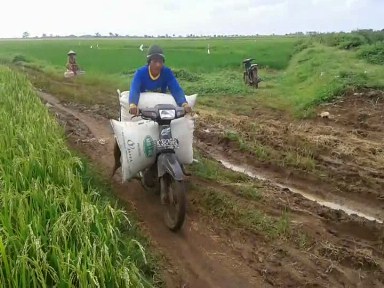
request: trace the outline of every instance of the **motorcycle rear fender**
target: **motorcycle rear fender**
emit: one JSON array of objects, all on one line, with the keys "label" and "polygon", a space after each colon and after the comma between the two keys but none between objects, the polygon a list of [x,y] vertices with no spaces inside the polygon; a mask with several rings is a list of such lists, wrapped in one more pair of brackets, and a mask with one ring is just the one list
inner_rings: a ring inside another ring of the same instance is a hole
[{"label": "motorcycle rear fender", "polygon": [[181,181],[184,179],[184,175],[181,166],[178,161],[175,154],[173,153],[165,153],[159,155],[157,160],[158,170],[158,177],[162,177],[163,176],[167,173],[177,181]]}]

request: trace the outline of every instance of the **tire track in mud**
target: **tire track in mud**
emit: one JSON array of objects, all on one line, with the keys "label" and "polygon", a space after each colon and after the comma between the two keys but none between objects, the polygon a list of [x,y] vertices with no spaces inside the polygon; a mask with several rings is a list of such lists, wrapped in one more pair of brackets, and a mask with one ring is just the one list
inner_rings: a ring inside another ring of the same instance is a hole
[{"label": "tire track in mud", "polygon": [[[182,230],[178,233],[174,233],[168,230],[163,222],[161,205],[158,196],[146,193],[136,180],[122,185],[117,179],[112,182],[116,196],[133,206],[144,226],[146,231],[170,263],[171,267],[165,271],[166,275],[165,279],[167,287],[182,287],[186,288],[213,287],[231,288],[244,287],[271,287],[267,283],[263,283],[262,278],[226,247],[216,240],[218,236],[207,229],[204,223],[200,222],[198,218],[188,213],[187,218]],[[84,142],[88,145],[77,145],[72,141],[72,146],[84,153],[96,164],[102,167],[106,175],[111,172],[114,163],[113,154],[113,138],[112,129],[107,119],[98,119],[71,109],[63,105],[51,95],[40,92],[40,97],[54,107],[57,117],[67,124],[67,130],[79,137],[85,136]],[[74,131],[79,124],[84,124],[90,131]],[[97,140],[102,140],[103,145]]]},{"label": "tire track in mud", "polygon": [[[351,203],[349,203],[343,199],[337,199],[340,201],[332,201],[336,199],[329,199],[322,197],[320,197],[310,189],[306,191],[301,188],[296,188],[297,184],[293,181],[288,181],[285,179],[278,179],[277,175],[273,175],[272,173],[268,173],[260,174],[263,173],[255,169],[251,165],[238,164],[230,160],[222,154],[206,145],[202,142],[197,141],[195,144],[200,149],[208,152],[209,155],[228,169],[245,174],[251,178],[272,183],[272,185],[282,188],[283,190],[298,194],[309,200],[322,206],[324,206],[333,210],[340,210],[349,215],[355,215],[359,217],[364,218],[370,221],[374,221],[383,225],[383,220],[375,217],[375,213],[371,211],[362,205],[353,205],[359,208],[353,208]],[[370,214],[363,213],[368,210]],[[346,202],[348,203],[341,203]]]},{"label": "tire track in mud", "polygon": [[[158,248],[167,258],[169,266],[164,272],[167,287],[347,287],[382,287],[384,281],[379,270],[370,271],[371,265],[384,266],[379,240],[378,224],[362,222],[356,217],[350,217],[325,208],[287,192],[281,192],[281,188],[271,186],[270,194],[272,198],[278,194],[287,199],[287,203],[279,203],[281,199],[265,209],[273,209],[282,210],[289,207],[299,227],[313,235],[315,241],[309,251],[301,251],[284,242],[275,241],[270,243],[253,234],[227,230],[217,225],[212,228],[211,220],[200,216],[194,207],[189,207],[186,222],[181,232],[176,234],[168,231],[162,221],[162,209],[158,197],[144,192],[138,182],[134,181],[128,184],[122,184],[117,179],[111,183],[118,197],[135,208],[145,230]],[[53,105],[59,122],[63,122],[70,137],[70,145],[89,156],[93,163],[103,168],[105,175],[109,174],[113,165],[113,141],[112,130],[107,119],[98,115],[91,115],[61,104],[52,96],[41,94],[42,98]]]},{"label": "tire track in mud", "polygon": [[[251,150],[244,149],[244,145],[252,143],[248,138],[246,144],[230,139],[227,135],[228,131],[248,131],[252,125],[240,126],[253,120],[249,117],[236,117],[232,118],[226,123],[222,120],[222,116],[210,117],[209,113],[203,116],[205,121],[200,121],[197,127],[196,136],[204,145],[204,149],[209,149],[209,154],[221,158],[225,155],[230,155],[229,160],[235,160],[232,164],[249,166],[253,170],[274,182],[293,187],[295,190],[302,191],[329,204],[335,203],[334,208],[338,209],[344,206],[349,213],[355,211],[366,215],[370,219],[377,218],[381,223],[384,219],[383,184],[384,166],[381,142],[357,138],[350,134],[346,128],[339,124],[328,124],[306,121],[290,121],[290,124],[285,124],[288,120],[283,121],[260,118],[257,132],[253,131],[252,137],[244,133],[245,137],[263,139],[265,147],[271,148],[268,153],[271,153],[273,160],[258,160]],[[293,151],[301,150],[301,145],[312,146],[311,151],[315,168],[307,169],[284,164],[284,156]],[[343,149],[356,151],[362,150],[364,145],[368,145],[358,157],[354,154],[347,155],[352,159],[347,160],[336,155],[327,155]],[[329,143],[331,138],[341,146],[336,149],[332,145],[324,144],[325,138]],[[236,122],[241,128],[236,128]]]}]

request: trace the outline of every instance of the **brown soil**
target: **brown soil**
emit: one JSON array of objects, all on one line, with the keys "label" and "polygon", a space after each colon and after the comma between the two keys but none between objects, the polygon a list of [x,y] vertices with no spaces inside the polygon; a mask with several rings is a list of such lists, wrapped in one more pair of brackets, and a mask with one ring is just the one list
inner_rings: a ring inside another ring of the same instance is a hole
[{"label": "brown soil", "polygon": [[[193,176],[189,180],[189,204],[186,223],[180,233],[172,233],[163,225],[162,210],[158,196],[145,192],[136,180],[126,184],[121,184],[117,174],[112,182],[116,195],[136,210],[144,230],[158,249],[167,257],[167,266],[164,270],[166,287],[384,287],[384,225],[321,206],[285,189],[278,187],[271,181],[254,181],[265,192],[261,201],[253,201],[238,193],[234,187],[210,182]],[[288,174],[281,168],[252,160],[248,161],[232,142],[223,142],[222,130],[226,127],[210,123],[200,124],[197,134],[208,157],[212,154],[226,152],[226,157],[234,161],[246,162],[256,168],[268,168],[272,176],[287,180],[283,175],[290,175],[290,181],[299,186],[304,186],[308,191],[328,197],[331,192],[338,191],[335,195],[341,198],[351,194],[352,202],[358,206],[369,205],[369,211],[379,217],[383,216],[381,197],[383,192],[376,187],[382,187],[383,166],[379,166],[379,158],[383,128],[376,122],[384,120],[376,114],[364,119],[376,119],[375,126],[368,121],[371,130],[365,128],[366,136],[347,131],[360,112],[358,114],[326,120],[322,119],[290,124],[266,118],[263,126],[275,131],[274,138],[281,142],[284,134],[278,132],[287,129],[295,136],[313,142],[313,135],[327,135],[327,140],[337,137],[332,146],[322,144],[321,149],[327,157],[334,150],[341,154],[342,146],[358,148],[361,154],[356,158],[350,157],[339,164],[337,155],[321,162],[329,170],[330,163],[337,162],[339,173],[324,185],[315,174],[308,173],[304,176],[292,169]],[[111,114],[100,107],[88,108],[70,104],[64,105],[48,94],[40,93],[44,101],[49,103],[59,122],[65,127],[70,145],[84,154],[108,176],[113,166],[113,134],[106,116]],[[210,208],[204,208],[203,189],[213,188],[230,198],[241,208],[262,212],[268,215],[279,217],[284,210],[289,214],[291,231],[285,237],[269,238],[251,227],[241,227],[231,226],[231,219],[225,221],[211,213]],[[377,181],[368,187],[356,182],[356,189],[337,191],[337,180],[347,175],[343,183],[355,182],[358,177],[349,173],[354,166],[362,169],[359,181],[364,177],[370,181]],[[339,108],[326,107],[333,116]],[[201,133],[205,129],[210,129],[209,133]],[[370,152],[374,147],[376,154]],[[349,155],[355,155],[354,149]]]},{"label": "brown soil", "polygon": [[[204,145],[208,145],[211,153],[220,153],[240,163],[244,163],[253,167],[276,180],[306,191],[323,199],[338,203],[345,204],[359,211],[380,219],[384,220],[384,112],[384,93],[379,91],[367,91],[358,93],[352,93],[342,99],[319,108],[318,113],[325,111],[331,113],[329,118],[318,117],[313,120],[294,120],[282,115],[268,111],[255,110],[254,117],[231,115],[230,119],[225,115],[216,115],[210,112],[203,115],[196,131],[196,136]],[[254,149],[244,149],[238,142],[228,138],[227,131],[237,131],[245,141],[246,145],[262,146],[267,148],[269,154],[267,159],[260,159]]]}]

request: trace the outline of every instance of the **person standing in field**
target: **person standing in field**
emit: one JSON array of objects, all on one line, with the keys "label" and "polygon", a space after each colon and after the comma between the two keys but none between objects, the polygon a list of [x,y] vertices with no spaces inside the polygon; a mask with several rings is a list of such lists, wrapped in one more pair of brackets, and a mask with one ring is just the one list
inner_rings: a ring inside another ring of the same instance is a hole
[{"label": "person standing in field", "polygon": [[76,52],[75,52],[71,50],[67,53],[68,56],[68,60],[66,66],[67,70],[68,70],[74,73],[76,76],[79,69],[79,68],[76,61]]},{"label": "person standing in field", "polygon": [[140,93],[148,91],[166,93],[168,87],[178,106],[183,107],[187,113],[193,112],[187,101],[183,90],[180,86],[176,78],[170,68],[169,68],[164,65],[165,61],[165,57],[162,49],[158,45],[154,45],[149,48],[147,56],[147,64],[137,70],[131,83],[129,94],[129,99],[130,107],[129,112],[133,115],[138,115],[139,111],[137,106],[139,101]]}]

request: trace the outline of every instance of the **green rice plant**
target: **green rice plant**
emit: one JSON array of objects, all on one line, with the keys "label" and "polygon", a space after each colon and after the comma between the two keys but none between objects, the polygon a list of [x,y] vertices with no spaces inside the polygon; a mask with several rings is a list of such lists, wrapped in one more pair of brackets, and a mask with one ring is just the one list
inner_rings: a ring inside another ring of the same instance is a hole
[{"label": "green rice plant", "polygon": [[[83,162],[66,148],[63,131],[50,116],[26,78],[6,68],[0,67],[0,74],[0,181],[0,287],[152,287],[151,276],[141,271],[147,270],[147,261],[143,246],[129,232],[134,230],[125,212],[103,198],[99,189],[83,182],[83,178],[87,172]],[[123,229],[129,234],[122,234]]]},{"label": "green rice plant", "polygon": [[[66,60],[66,53],[71,49],[77,52],[79,65],[90,74],[120,75],[129,73],[146,63],[146,49],[152,44],[158,44],[163,48],[166,55],[166,62],[174,68],[203,73],[217,72],[226,69],[242,69],[241,61],[246,58],[254,57],[260,66],[282,70],[288,65],[297,38],[287,37],[254,37],[252,38],[243,38],[223,39],[219,38],[197,39],[91,39],[35,40],[0,41],[0,55],[8,55],[12,50],[12,59],[17,56],[24,59],[42,61],[45,66],[59,67],[64,71]],[[144,51],[139,50],[140,44],[144,44]],[[210,54],[206,53],[208,45],[210,46]]]}]

